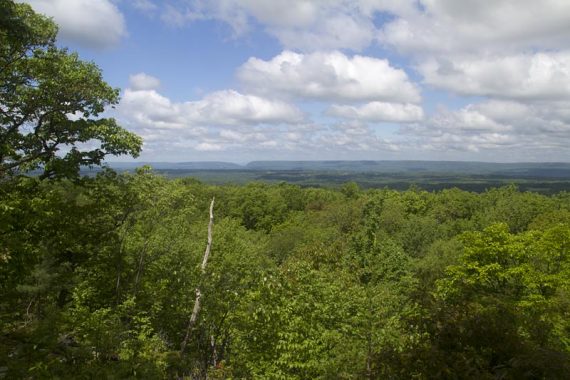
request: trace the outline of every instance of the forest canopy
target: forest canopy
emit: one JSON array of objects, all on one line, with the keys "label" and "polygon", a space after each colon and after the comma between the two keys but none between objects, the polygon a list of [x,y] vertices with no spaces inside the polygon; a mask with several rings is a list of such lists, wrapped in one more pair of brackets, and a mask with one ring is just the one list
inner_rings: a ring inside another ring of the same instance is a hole
[{"label": "forest canopy", "polygon": [[[387,189],[363,191],[352,185],[338,190],[252,183],[245,186],[210,186],[191,179],[170,180],[143,169],[134,174],[119,174],[109,171],[76,182],[27,180],[3,191],[0,231],[2,235],[0,316],[2,320],[0,366],[9,378],[77,377],[188,378],[279,378],[296,379],[331,378],[500,378],[563,379],[569,369],[570,197],[567,193],[545,196],[504,187],[478,194],[452,189],[429,193],[416,188],[401,192]],[[211,258],[204,274],[199,270],[206,241],[208,209],[212,196],[216,201]],[[202,289],[202,308],[184,351],[179,352],[195,302],[195,288]]]}]

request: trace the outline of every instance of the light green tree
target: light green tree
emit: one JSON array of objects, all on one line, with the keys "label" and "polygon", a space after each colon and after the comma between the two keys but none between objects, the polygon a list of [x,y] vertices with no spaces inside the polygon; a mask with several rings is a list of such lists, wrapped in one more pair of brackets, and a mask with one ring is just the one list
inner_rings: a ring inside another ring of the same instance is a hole
[{"label": "light green tree", "polygon": [[563,378],[568,369],[570,355],[568,315],[569,263],[567,252],[570,242],[568,226],[560,225],[546,231],[531,231],[516,235],[510,233],[506,224],[493,224],[481,232],[464,233],[461,238],[465,249],[458,264],[448,267],[446,277],[436,282],[437,286],[436,295],[441,300],[435,346],[447,351],[445,364],[440,363],[441,370],[450,366],[449,371],[459,374],[467,370],[472,371],[472,377],[524,378],[533,373],[532,378]]}]

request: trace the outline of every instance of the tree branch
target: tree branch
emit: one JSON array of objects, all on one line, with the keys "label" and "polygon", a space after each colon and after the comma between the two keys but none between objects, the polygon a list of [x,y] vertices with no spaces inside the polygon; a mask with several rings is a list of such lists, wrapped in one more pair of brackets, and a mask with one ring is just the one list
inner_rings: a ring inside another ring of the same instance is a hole
[{"label": "tree branch", "polygon": [[[201,301],[202,295],[201,291],[198,286],[196,289],[196,296],[194,305],[190,320],[187,326],[186,333],[183,341],[181,345],[180,353],[183,354],[190,338],[190,334],[194,327],[196,323],[201,306]],[[213,211],[215,198],[213,198],[210,205],[207,243],[203,259],[201,266],[201,274],[202,278],[204,277],[207,264],[209,256],[211,251],[212,237],[212,233],[214,218]]]}]

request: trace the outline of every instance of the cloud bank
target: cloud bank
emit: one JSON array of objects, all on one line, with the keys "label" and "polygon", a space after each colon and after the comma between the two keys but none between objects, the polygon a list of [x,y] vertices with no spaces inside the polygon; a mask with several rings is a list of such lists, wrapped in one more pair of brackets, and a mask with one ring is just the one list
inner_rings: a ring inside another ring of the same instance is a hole
[{"label": "cloud bank", "polygon": [[160,15],[163,21],[179,26],[199,22],[217,21],[228,25],[233,39],[245,38],[252,33],[265,33],[275,38],[284,50],[272,57],[249,57],[235,72],[238,90],[223,89],[187,103],[174,103],[156,92],[158,85],[142,83],[144,78],[132,79],[123,103],[128,107],[139,104],[129,122],[162,131],[169,125],[177,125],[177,130],[200,131],[188,145],[199,151],[285,154],[292,151],[298,157],[310,158],[313,152],[346,154],[353,158],[403,158],[513,160],[568,160],[570,112],[570,2],[563,0],[498,0],[493,2],[444,0],[223,0],[182,0],[165,5],[156,3],[146,9]]}]

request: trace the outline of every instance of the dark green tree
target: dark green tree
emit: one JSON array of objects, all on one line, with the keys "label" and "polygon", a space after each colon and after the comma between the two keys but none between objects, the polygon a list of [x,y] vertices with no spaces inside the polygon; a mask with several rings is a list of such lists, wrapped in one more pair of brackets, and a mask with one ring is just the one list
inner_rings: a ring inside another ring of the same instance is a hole
[{"label": "dark green tree", "polygon": [[2,0],[0,7],[0,178],[37,169],[43,169],[43,177],[77,177],[81,166],[100,165],[107,154],[117,155],[128,154],[136,157],[141,151],[142,139],[120,127],[113,118],[100,118],[106,107],[116,105],[119,99],[119,91],[105,83],[100,70],[94,63],[81,61],[77,55],[54,45],[58,27],[49,19],[33,12],[29,5],[17,4],[10,0]]}]

